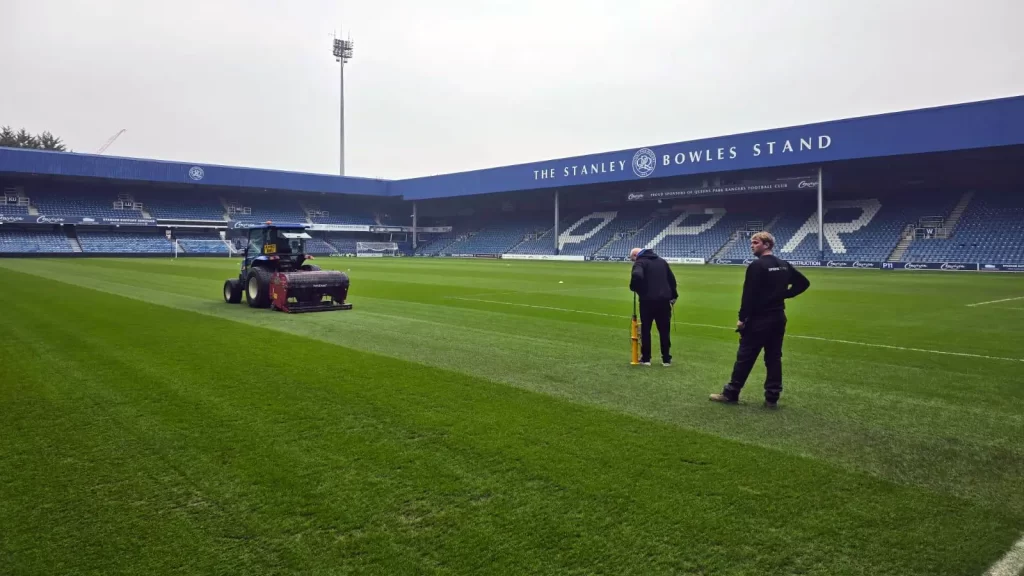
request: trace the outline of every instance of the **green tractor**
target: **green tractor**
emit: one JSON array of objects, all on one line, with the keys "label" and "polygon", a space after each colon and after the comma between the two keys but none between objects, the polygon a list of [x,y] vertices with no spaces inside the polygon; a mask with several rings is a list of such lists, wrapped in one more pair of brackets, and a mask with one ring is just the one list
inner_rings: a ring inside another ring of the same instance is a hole
[{"label": "green tractor", "polygon": [[308,263],[313,257],[305,253],[305,241],[311,238],[303,225],[274,225],[269,220],[266,224],[248,228],[248,240],[239,276],[224,281],[224,298],[227,303],[237,304],[241,302],[243,293],[249,306],[255,308],[270,308],[289,313],[341,310],[352,310],[352,304],[346,302],[350,281],[344,272],[331,270],[327,271]]}]

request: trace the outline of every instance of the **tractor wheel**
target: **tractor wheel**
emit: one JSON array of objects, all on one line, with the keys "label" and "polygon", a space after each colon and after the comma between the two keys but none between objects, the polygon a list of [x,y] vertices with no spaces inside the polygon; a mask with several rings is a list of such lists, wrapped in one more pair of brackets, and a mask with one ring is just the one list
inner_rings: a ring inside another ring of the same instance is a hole
[{"label": "tractor wheel", "polygon": [[246,300],[248,305],[253,308],[265,308],[269,307],[271,303],[269,294],[271,274],[269,271],[263,268],[252,268],[248,274],[245,288]]},{"label": "tractor wheel", "polygon": [[242,298],[242,285],[238,278],[227,279],[224,285],[224,298],[226,303],[235,304],[240,303]]},{"label": "tractor wheel", "polygon": [[305,264],[300,267],[301,270],[306,271],[321,271],[321,268],[319,266],[311,264]]}]

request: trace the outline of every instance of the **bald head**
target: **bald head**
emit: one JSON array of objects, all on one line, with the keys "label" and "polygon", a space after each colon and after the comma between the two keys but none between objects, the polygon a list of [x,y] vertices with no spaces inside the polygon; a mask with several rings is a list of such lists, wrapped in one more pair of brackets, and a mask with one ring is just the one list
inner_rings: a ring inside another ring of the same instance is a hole
[{"label": "bald head", "polygon": [[642,250],[641,248],[632,248],[630,252],[630,258],[631,260],[635,260],[638,255]]}]

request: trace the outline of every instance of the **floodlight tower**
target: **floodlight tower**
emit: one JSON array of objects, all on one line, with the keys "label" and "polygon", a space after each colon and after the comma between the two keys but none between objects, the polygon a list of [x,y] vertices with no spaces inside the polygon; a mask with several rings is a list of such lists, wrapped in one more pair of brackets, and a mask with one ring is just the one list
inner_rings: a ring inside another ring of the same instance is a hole
[{"label": "floodlight tower", "polygon": [[333,54],[336,60],[340,65],[340,133],[339,149],[340,151],[340,175],[345,175],[345,117],[344,94],[344,66],[353,56],[354,43],[351,39],[347,40],[338,39],[336,36],[333,42]]}]

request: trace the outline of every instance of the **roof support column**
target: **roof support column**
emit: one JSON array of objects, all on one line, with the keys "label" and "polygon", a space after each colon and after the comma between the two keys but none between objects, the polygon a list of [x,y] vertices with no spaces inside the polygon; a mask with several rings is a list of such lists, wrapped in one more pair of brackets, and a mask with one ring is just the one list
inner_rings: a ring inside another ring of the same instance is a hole
[{"label": "roof support column", "polygon": [[559,254],[559,241],[558,243],[559,235],[559,192],[556,188],[554,195],[554,209],[553,246],[555,255]]},{"label": "roof support column", "polygon": [[818,241],[819,259],[824,259],[824,253],[823,246],[824,242],[823,233],[823,170],[819,165],[817,177],[818,181],[817,183],[818,221]]}]

